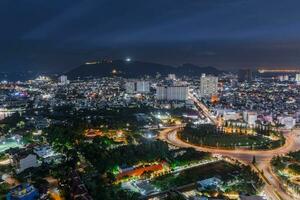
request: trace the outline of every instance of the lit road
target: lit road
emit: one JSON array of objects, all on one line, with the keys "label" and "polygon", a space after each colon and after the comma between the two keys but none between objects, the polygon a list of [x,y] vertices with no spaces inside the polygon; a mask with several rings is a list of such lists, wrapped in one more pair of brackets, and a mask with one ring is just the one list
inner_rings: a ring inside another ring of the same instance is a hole
[{"label": "lit road", "polygon": [[265,177],[263,179],[266,183],[264,191],[268,198],[273,200],[280,199],[284,200],[295,199],[289,195],[281,188],[280,183],[276,176],[272,172],[270,168],[270,162],[273,156],[285,154],[291,151],[295,151],[300,149],[300,141],[297,140],[300,134],[300,130],[287,133],[285,134],[286,142],[282,147],[272,150],[247,150],[243,149],[237,150],[228,150],[213,148],[202,147],[190,144],[185,142],[181,140],[177,137],[177,131],[183,127],[181,126],[175,126],[172,128],[167,128],[160,132],[159,139],[160,139],[178,147],[190,147],[194,148],[199,151],[203,151],[221,155],[225,156],[238,160],[243,163],[251,165],[256,172],[257,170],[251,163],[254,155],[256,158],[257,167],[261,172],[262,170]]},{"label": "lit road", "polygon": [[[281,186],[280,182],[275,174],[274,175],[271,169],[270,162],[274,156],[288,153],[292,151],[300,150],[300,141],[297,140],[300,135],[300,130],[296,130],[292,132],[285,133],[286,143],[281,147],[276,149],[270,150],[245,150],[247,149],[228,150],[213,148],[201,147],[187,143],[181,140],[177,136],[177,131],[184,127],[186,125],[181,125],[167,128],[160,132],[159,139],[167,142],[175,146],[180,147],[190,147],[194,148],[199,151],[203,151],[228,157],[249,165],[254,169],[252,170],[263,172],[262,178],[266,184],[264,191],[268,198],[268,199],[275,200],[279,199],[280,200],[298,199],[289,195]],[[216,125],[218,125],[218,121],[212,115],[206,106],[193,95],[194,94],[189,93],[189,98],[194,102],[200,113],[202,113]],[[253,156],[255,156],[256,160],[256,167],[252,164]]]},{"label": "lit road", "polygon": [[[261,176],[266,183],[265,192],[269,199],[282,199],[286,200],[291,199],[297,199],[295,198],[291,198],[281,187],[280,182],[276,176],[272,172],[270,164],[272,157],[278,155],[285,154],[291,151],[295,151],[300,149],[300,142],[297,141],[297,138],[300,132],[300,131],[295,131],[291,133],[285,134],[286,140],[285,145],[279,148],[274,150],[264,151],[242,150],[223,150],[215,148],[207,148],[196,146],[186,143],[182,141],[177,138],[177,129],[174,131],[168,131],[170,132],[164,136],[167,136],[163,139],[172,144],[176,146],[183,147],[192,147],[200,151],[204,151],[222,155],[227,156],[233,159],[236,159],[243,163],[251,165],[254,170],[258,170],[263,171],[264,176]],[[218,122],[214,116],[210,112],[206,106],[200,101],[191,93],[189,93],[189,97],[194,103],[198,109],[200,113],[203,113],[207,118],[211,120],[213,124],[218,125]],[[253,156],[255,156],[257,162],[256,167],[252,165]]]},{"label": "lit road", "polygon": [[188,97],[189,95],[189,97],[194,103],[199,110],[200,114],[202,113],[206,117],[210,120],[213,124],[218,125],[218,121],[214,118],[206,106],[200,101],[191,93],[189,91]]}]

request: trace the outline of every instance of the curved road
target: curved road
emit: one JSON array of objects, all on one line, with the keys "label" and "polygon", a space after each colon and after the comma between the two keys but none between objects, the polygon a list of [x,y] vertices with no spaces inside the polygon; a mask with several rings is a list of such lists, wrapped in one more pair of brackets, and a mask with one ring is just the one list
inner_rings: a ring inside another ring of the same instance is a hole
[{"label": "curved road", "polygon": [[[286,142],[282,147],[276,149],[270,150],[227,150],[214,148],[210,148],[202,147],[190,144],[181,140],[177,136],[177,131],[183,126],[176,126],[172,128],[168,128],[161,131],[158,138],[178,147],[190,147],[194,148],[199,151],[203,151],[208,152],[215,154],[219,154],[223,156],[226,156],[252,166],[253,169],[257,171],[257,168],[261,171],[263,171],[264,177],[266,184],[264,189],[265,193],[270,199],[275,200],[277,199],[282,200],[298,199],[299,198],[292,197],[288,194],[281,187],[280,182],[277,178],[272,172],[270,168],[270,162],[273,156],[285,154],[291,151],[295,151],[300,149],[300,142],[298,137],[300,136],[300,131],[296,131],[290,132],[285,134]],[[251,163],[254,155],[256,158],[256,169]]]}]

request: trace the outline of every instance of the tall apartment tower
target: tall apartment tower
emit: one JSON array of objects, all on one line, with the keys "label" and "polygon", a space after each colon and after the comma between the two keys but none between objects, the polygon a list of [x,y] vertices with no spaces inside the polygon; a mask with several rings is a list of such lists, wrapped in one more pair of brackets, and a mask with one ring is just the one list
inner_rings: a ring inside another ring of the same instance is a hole
[{"label": "tall apartment tower", "polygon": [[200,96],[203,97],[211,97],[212,95],[216,95],[218,92],[218,77],[215,76],[202,74],[202,75],[200,79]]},{"label": "tall apartment tower", "polygon": [[157,86],[156,91],[156,98],[159,100],[176,101],[186,101],[188,98],[188,86],[182,85],[174,85],[170,86]]},{"label": "tall apartment tower", "polygon": [[149,81],[137,81],[136,84],[136,91],[142,93],[146,93],[150,92],[150,85]]},{"label": "tall apartment tower", "polygon": [[69,80],[68,80],[66,75],[63,75],[59,77],[59,83],[64,85],[69,83]]},{"label": "tall apartment tower", "polygon": [[136,81],[130,80],[125,83],[125,88],[127,93],[131,94],[134,93],[146,93],[150,92],[150,83],[149,81],[145,81],[141,80],[142,81]]},{"label": "tall apartment tower", "polygon": [[174,74],[168,74],[168,75],[167,79],[170,80],[176,80],[176,75]]},{"label": "tall apartment tower", "polygon": [[295,80],[299,85],[300,83],[300,74],[296,74]]},{"label": "tall apartment tower", "polygon": [[125,85],[126,93],[130,94],[135,93],[135,82],[131,81],[129,81],[125,83]]}]

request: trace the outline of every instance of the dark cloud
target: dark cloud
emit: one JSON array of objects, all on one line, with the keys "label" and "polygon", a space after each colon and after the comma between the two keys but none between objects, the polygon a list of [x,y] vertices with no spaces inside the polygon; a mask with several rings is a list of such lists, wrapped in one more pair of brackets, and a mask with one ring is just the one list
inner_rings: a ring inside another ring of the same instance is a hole
[{"label": "dark cloud", "polygon": [[87,60],[99,58],[105,56],[116,58],[130,56],[136,59],[160,62],[171,64],[180,64],[186,62],[190,62],[200,65],[212,65],[223,68],[244,67],[254,67],[263,65],[274,66],[300,66],[299,52],[300,46],[300,15],[298,10],[300,2],[296,0],[290,0],[283,2],[279,0],[214,0],[191,0],[187,1],[177,0],[154,0],[150,1],[132,0],[128,1],[116,0],[55,0],[47,1],[25,0],[1,0],[0,5],[0,22],[2,26],[0,34],[0,70],[19,70],[34,69],[58,71],[63,71],[76,66]]}]

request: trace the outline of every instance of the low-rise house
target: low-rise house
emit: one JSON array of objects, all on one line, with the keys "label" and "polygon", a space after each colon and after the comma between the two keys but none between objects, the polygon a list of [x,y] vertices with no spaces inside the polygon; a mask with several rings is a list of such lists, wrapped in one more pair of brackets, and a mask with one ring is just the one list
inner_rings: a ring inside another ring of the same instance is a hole
[{"label": "low-rise house", "polygon": [[168,168],[168,164],[166,162],[162,162],[160,163],[146,166],[134,167],[128,168],[121,170],[121,171],[117,176],[117,180],[120,180],[125,177],[138,177],[142,175],[147,172],[155,173],[159,173],[163,171],[165,169],[163,168]]},{"label": "low-rise house", "polygon": [[61,163],[64,159],[65,158],[63,154],[58,153],[53,150],[51,146],[47,145],[39,145],[41,146],[37,146],[33,147],[33,153],[35,153],[41,161],[45,164],[55,164]]},{"label": "low-rise house", "polygon": [[18,174],[29,168],[34,167],[39,167],[39,162],[38,164],[37,156],[29,151],[22,149],[16,153],[12,155],[12,163],[14,166],[17,174]]},{"label": "low-rise house", "polygon": [[222,182],[219,178],[213,177],[211,178],[205,179],[197,182],[197,186],[200,191],[206,190],[217,189],[218,189],[218,188],[222,183]]},{"label": "low-rise house", "polygon": [[50,120],[46,118],[31,117],[33,118],[29,118],[29,122],[37,129],[39,130],[42,129],[49,127],[50,123]]},{"label": "low-rise house", "polygon": [[54,151],[52,149],[49,145],[41,145],[43,146],[38,146],[34,147],[33,151],[38,157],[42,158],[46,158],[54,155]]}]

